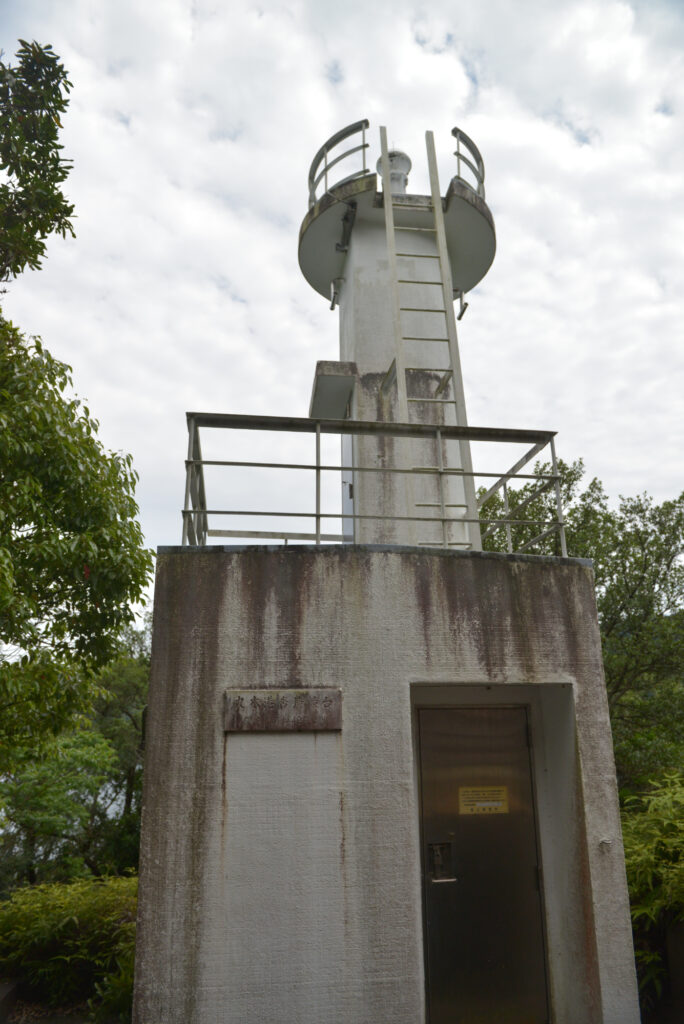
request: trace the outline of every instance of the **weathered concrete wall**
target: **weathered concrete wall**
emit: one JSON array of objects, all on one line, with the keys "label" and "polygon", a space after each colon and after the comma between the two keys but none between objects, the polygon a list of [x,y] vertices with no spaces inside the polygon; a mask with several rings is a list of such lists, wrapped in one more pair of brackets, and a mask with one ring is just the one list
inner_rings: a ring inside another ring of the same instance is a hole
[{"label": "weathered concrete wall", "polygon": [[[136,1024],[379,1024],[414,1024],[424,1019],[424,996],[419,831],[412,711],[414,703],[525,703],[531,707],[552,1005],[554,1024],[637,1024],[638,1012],[611,745],[590,568],[577,560],[353,547],[164,550],[158,561],[145,783],[135,1013]],[[343,693],[341,732],[224,734],[223,699],[227,688],[339,687]]]}]

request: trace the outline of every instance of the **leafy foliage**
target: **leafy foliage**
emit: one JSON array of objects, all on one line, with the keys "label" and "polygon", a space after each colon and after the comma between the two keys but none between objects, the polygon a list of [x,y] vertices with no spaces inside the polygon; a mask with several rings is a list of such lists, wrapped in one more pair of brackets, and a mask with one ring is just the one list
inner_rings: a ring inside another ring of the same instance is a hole
[{"label": "leafy foliage", "polygon": [[98,676],[101,692],[96,702],[93,727],[111,742],[117,754],[117,786],[122,796],[124,814],[133,812],[139,804],[141,793],[141,782],[144,722],[150,667],[150,618],[142,629],[126,627],[118,656],[103,667]]},{"label": "leafy foliage", "polygon": [[684,920],[684,773],[668,772],[643,795],[628,798],[623,813],[623,831],[633,927],[643,1006],[647,1010],[660,997],[666,973],[664,948],[666,928],[674,922]]},{"label": "leafy foliage", "polygon": [[0,777],[0,893],[10,891],[18,885],[118,873],[137,868],[139,843],[143,740],[143,718],[149,674],[149,630],[126,630],[126,642],[117,658],[102,669],[96,678],[101,690],[93,714],[77,731],[67,732],[45,745],[39,753],[31,748],[17,753],[13,768]]},{"label": "leafy foliage", "polygon": [[114,768],[116,754],[106,739],[97,733],[86,730],[63,735],[52,743],[38,760],[27,752],[20,769],[0,779],[0,848],[3,854],[2,874],[7,873],[5,884],[31,883],[51,877],[62,878],[100,872],[92,856],[93,835],[102,812],[102,794]]},{"label": "leafy foliage", "polygon": [[[569,554],[593,559],[604,666],[623,807],[623,824],[634,933],[643,1009],[652,1011],[666,991],[668,979],[664,937],[669,924],[684,913],[684,780],[679,772],[684,758],[684,495],[659,505],[646,495],[620,499],[616,508],[611,505],[601,483],[595,479],[582,489],[583,464],[559,464]],[[555,493],[551,488],[540,493],[540,481],[533,481],[509,493],[509,519],[527,518],[548,523],[555,518]],[[542,528],[510,524],[514,548],[519,549]],[[546,537],[534,551],[549,555],[561,555],[558,534]],[[485,504],[486,518],[504,518],[503,502],[496,496]],[[484,545],[493,551],[501,545],[503,528],[488,536]],[[538,465],[535,470],[540,476],[550,473],[550,467]]]},{"label": "leafy foliage", "polygon": [[55,883],[18,889],[0,908],[0,968],[20,981],[30,995],[53,1007],[90,999],[95,1019],[104,1019],[116,1013],[121,1020],[129,1019],[132,988],[132,970],[135,935],[137,877],[76,881],[70,884]]},{"label": "leafy foliage", "polygon": [[88,707],[93,687],[86,669],[104,663],[115,649],[120,630],[132,618],[130,603],[141,599],[151,566],[151,554],[143,548],[134,494],[137,477],[129,456],[107,453],[96,436],[97,425],[86,408],[67,394],[71,385],[70,368],[54,359],[36,339],[26,340],[12,324],[0,317],[0,431],[5,441],[0,449],[0,642],[24,655],[20,658],[0,657],[0,741],[25,746],[44,731],[57,731],[77,711]]},{"label": "leafy foliage", "polygon": [[[131,618],[130,605],[141,599],[151,567],[150,554],[143,549],[134,493],[137,478],[129,456],[107,453],[96,438],[98,424],[75,398],[70,397],[71,368],[51,357],[38,339],[27,339],[0,314],[0,555],[0,770],[11,764],[17,750],[57,732],[79,712],[90,708],[94,692],[90,671],[111,657],[118,632]],[[0,65],[0,281],[8,281],[26,267],[37,269],[45,252],[45,240],[51,233],[72,234],[72,208],[61,191],[71,164],[62,158],[59,134],[71,84],[53,48],[20,40],[16,66]]]},{"label": "leafy foliage", "polygon": [[0,61],[0,170],[5,172],[6,180],[0,183],[0,282],[15,277],[27,266],[37,270],[45,253],[45,240],[52,232],[74,235],[71,219],[74,207],[66,201],[60,187],[70,171],[70,162],[62,158],[58,135],[62,116],[68,105],[68,95],[71,85],[64,68],[50,46],[42,46],[20,40],[16,66],[12,67]]},{"label": "leafy foliage", "polygon": [[684,762],[684,679],[681,675],[677,678],[666,679],[645,689],[626,693],[613,713],[612,722],[615,756],[619,769],[621,788],[624,796],[637,794],[649,788],[650,781],[679,768]]},{"label": "leafy foliage", "polygon": [[[131,604],[141,600],[151,567],[151,554],[143,548],[134,494],[137,479],[130,457],[106,452],[96,437],[98,426],[85,406],[71,396],[71,368],[53,358],[37,339],[27,339],[0,313],[0,595],[0,844],[4,855],[1,885],[34,882],[40,874],[68,877],[119,869],[137,856],[137,821],[146,663],[117,646],[120,633],[132,619]],[[92,996],[95,1015],[114,1012],[129,1017],[135,925],[135,879],[113,878],[19,888],[0,908],[0,963],[52,1006]],[[53,48],[21,40],[14,68],[0,61],[0,282],[40,266],[49,234],[73,235],[73,208],[61,191],[71,163],[62,158],[59,131],[71,84]],[[93,672],[118,655],[120,668],[98,683]],[[120,834],[129,832],[135,852],[121,852]],[[126,679],[119,693],[111,682]],[[82,728],[72,731],[79,712]],[[94,714],[89,726],[82,713]]]},{"label": "leafy foliage", "polygon": [[[579,460],[571,465],[559,463],[568,548],[571,555],[593,559],[607,688],[613,714],[629,693],[644,691],[666,680],[684,677],[684,496],[657,505],[648,495],[620,499],[617,508],[611,508],[602,484],[595,478],[581,491],[583,464]],[[525,505],[524,516],[549,522],[555,514],[555,492],[548,490]],[[540,486],[534,481],[509,494],[510,519],[520,518],[518,511]],[[535,553],[560,555],[559,537],[556,533],[542,541]],[[534,535],[534,528],[512,526],[515,550]],[[502,501],[495,497],[486,504],[487,514],[490,518],[503,517]],[[485,544],[490,550],[497,549],[500,536],[490,535]],[[549,465],[534,467],[539,474],[550,473]]]}]

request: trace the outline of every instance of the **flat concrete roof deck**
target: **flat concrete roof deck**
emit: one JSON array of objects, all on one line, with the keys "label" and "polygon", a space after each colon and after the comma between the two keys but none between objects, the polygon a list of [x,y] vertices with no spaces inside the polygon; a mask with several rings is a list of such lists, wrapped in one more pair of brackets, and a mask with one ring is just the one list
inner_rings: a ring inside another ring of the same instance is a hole
[{"label": "flat concrete roof deck", "polygon": [[158,555],[185,553],[205,553],[212,552],[234,553],[243,551],[304,552],[314,552],[325,553],[330,556],[336,553],[345,554],[360,552],[414,553],[415,554],[465,559],[494,559],[512,562],[565,565],[579,565],[593,568],[593,560],[588,558],[500,552],[448,550],[444,548],[385,544],[263,544],[246,544],[226,545],[213,544],[205,546],[185,545],[160,545],[157,549]]}]

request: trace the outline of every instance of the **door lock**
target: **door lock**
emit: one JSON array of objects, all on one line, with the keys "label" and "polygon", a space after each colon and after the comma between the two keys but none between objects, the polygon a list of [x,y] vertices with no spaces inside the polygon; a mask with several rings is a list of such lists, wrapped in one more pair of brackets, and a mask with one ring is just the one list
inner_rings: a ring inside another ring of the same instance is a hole
[{"label": "door lock", "polygon": [[431,882],[438,883],[456,882],[457,878],[453,874],[453,864],[452,845],[450,842],[440,843],[428,844],[428,871]]}]

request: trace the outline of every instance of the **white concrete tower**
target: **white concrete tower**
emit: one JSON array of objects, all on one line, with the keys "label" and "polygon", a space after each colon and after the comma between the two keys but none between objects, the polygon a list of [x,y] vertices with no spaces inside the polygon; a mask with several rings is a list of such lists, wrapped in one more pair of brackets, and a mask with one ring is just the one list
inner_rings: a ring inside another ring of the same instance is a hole
[{"label": "white concrete tower", "polygon": [[[467,427],[453,305],[484,276],[495,254],[494,226],[484,198],[482,161],[474,145],[457,129],[456,175],[442,198],[431,133],[427,137],[430,195],[406,194],[407,155],[389,152],[384,128],[380,134],[382,191],[366,160],[366,121],[334,135],[315,157],[310,177],[310,207],[300,233],[299,261],[307,280],[340,311],[340,361],[318,364],[309,419],[190,412],[183,546],[158,550],[145,761],[133,1024],[638,1024],[639,1012],[610,725],[590,561],[565,555],[558,475],[533,475],[529,466],[554,433]],[[239,496],[223,511],[206,497],[204,466],[305,471],[315,475],[316,533],[256,531],[209,529],[218,517],[243,516]],[[229,443],[225,461],[202,458],[199,427],[314,434],[315,464],[237,461]],[[506,487],[517,479],[557,488],[558,522],[533,522],[539,541],[560,532],[562,554],[532,553],[530,540],[513,551]],[[531,444],[512,469],[494,472],[490,494],[502,492],[504,518],[477,517],[468,438]],[[340,513],[320,513],[321,474],[340,469],[320,457],[321,434],[343,436],[343,490],[344,544],[320,526]],[[508,551],[481,551],[480,522],[485,539],[506,535]],[[361,168],[338,180],[344,159],[360,159]],[[248,544],[211,544],[211,538],[235,537]]]},{"label": "white concrete tower", "polygon": [[[425,133],[431,195],[406,194],[411,161],[405,153],[388,150],[386,129],[380,128],[379,191],[377,175],[366,168],[368,121],[360,121],[335,134],[316,154],[309,174],[310,208],[300,230],[299,263],[305,278],[340,311],[340,365],[320,364],[312,404],[312,415],[349,416],[353,419],[468,426],[459,355],[454,298],[464,311],[463,294],[480,282],[495,256],[494,220],[484,200],[484,165],[476,146],[456,127],[456,173],[442,198],[432,133]],[[343,463],[355,466],[342,485],[345,510],[356,512],[355,528],[346,535],[358,543],[379,542],[443,545],[442,523],[436,521],[443,502],[450,517],[447,546],[473,551],[481,549],[469,441],[384,439],[362,438],[343,446]],[[329,381],[336,373],[355,385],[346,409],[330,398]],[[339,167],[356,158],[363,166],[339,180]],[[359,467],[381,468],[404,472],[364,473]],[[413,470],[446,468],[447,476]]]}]

